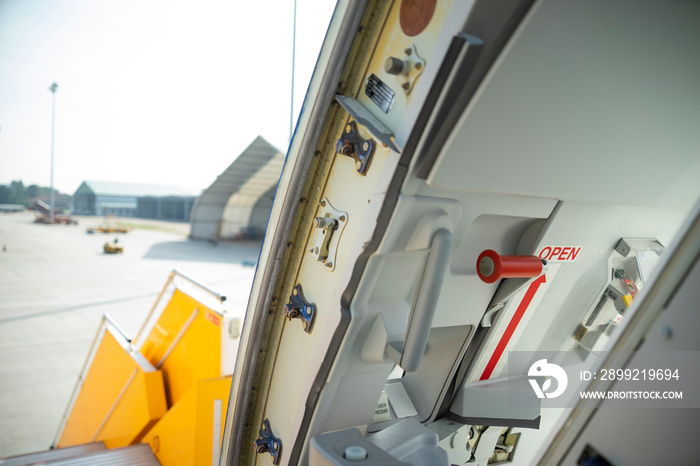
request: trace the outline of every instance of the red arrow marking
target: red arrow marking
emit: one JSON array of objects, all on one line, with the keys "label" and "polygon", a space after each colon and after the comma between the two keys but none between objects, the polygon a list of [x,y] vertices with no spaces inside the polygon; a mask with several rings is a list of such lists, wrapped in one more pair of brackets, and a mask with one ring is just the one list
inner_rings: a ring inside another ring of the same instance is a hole
[{"label": "red arrow marking", "polygon": [[485,380],[490,377],[512,336],[514,332],[535,295],[541,285],[546,282],[546,276],[544,273],[530,285],[521,302],[516,310],[490,359],[487,364],[479,380]]}]

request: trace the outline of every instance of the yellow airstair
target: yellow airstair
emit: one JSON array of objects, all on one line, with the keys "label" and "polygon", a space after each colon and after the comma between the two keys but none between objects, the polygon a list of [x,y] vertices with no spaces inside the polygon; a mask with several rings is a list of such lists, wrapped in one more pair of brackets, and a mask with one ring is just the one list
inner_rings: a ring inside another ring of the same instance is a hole
[{"label": "yellow airstair", "polygon": [[[139,464],[186,465],[218,464],[223,427],[242,320],[242,316],[227,312],[224,307],[225,298],[174,269],[136,337],[131,339],[109,315],[104,316],[54,441],[53,450],[0,460],[0,464],[37,464],[34,458],[42,464],[99,464],[99,455],[111,455],[111,464]],[[136,454],[145,455],[143,460],[137,459]],[[93,458],[87,462],[81,458]]]}]

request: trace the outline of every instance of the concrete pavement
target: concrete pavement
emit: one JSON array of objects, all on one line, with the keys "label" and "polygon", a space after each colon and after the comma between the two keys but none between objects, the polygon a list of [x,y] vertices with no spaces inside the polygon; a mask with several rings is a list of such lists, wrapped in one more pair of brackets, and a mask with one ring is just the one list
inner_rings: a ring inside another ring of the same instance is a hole
[{"label": "concrete pavement", "polygon": [[[252,265],[257,260],[261,242],[213,243],[187,240],[187,225],[158,222],[122,235],[86,234],[85,226],[98,226],[100,218],[82,219],[79,226],[33,224],[33,214],[0,214],[0,457],[46,449],[50,446],[103,314],[107,312],[131,335],[135,335],[163,286],[171,270],[176,269],[227,297],[226,305],[230,312],[244,313],[254,272]],[[102,245],[118,236],[126,251],[119,255],[107,255],[102,252]]]}]

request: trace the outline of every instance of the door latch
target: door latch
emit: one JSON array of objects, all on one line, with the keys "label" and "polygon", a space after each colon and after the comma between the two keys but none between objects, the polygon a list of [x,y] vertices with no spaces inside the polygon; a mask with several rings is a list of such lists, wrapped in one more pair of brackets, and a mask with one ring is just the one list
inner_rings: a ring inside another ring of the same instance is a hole
[{"label": "door latch", "polygon": [[290,320],[294,318],[301,318],[304,332],[311,333],[316,310],[314,305],[307,302],[304,297],[301,284],[297,284],[294,288],[288,304],[285,304],[284,311],[285,316]]},{"label": "door latch", "polygon": [[254,441],[255,449],[257,453],[264,453],[269,452],[273,459],[273,464],[275,465],[279,464],[280,456],[282,448],[282,444],[280,439],[274,436],[271,430],[269,420],[265,418],[259,432],[260,438]]},{"label": "door latch", "polygon": [[336,210],[326,198],[321,201],[318,214],[314,221],[314,225],[316,233],[312,240],[312,246],[309,251],[320,262],[329,270],[334,270],[335,266],[339,240],[348,220],[347,213]]},{"label": "door latch", "polygon": [[371,139],[364,139],[359,135],[355,121],[350,121],[346,126],[341,138],[336,142],[336,151],[342,155],[348,156],[354,159],[356,171],[365,177],[376,143]]},{"label": "door latch", "polygon": [[410,93],[417,79],[421,74],[425,66],[425,61],[419,57],[415,46],[411,43],[403,52],[399,57],[388,57],[385,62],[384,71],[391,75],[395,75],[400,83],[405,95]]}]

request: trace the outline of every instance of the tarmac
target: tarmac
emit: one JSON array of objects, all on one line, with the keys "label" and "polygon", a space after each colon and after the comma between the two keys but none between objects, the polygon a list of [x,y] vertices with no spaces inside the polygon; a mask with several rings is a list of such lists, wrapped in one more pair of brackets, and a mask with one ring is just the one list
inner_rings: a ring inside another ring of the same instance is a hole
[{"label": "tarmac", "polygon": [[[136,335],[173,268],[226,297],[226,307],[231,312],[244,314],[261,245],[260,241],[216,242],[188,240],[189,224],[181,223],[123,219],[124,223],[135,228],[127,234],[86,234],[86,228],[99,226],[103,219],[96,217],[80,217],[78,225],[34,225],[32,213],[0,214],[0,457],[48,449],[53,441],[103,314],[108,313],[130,335]],[[124,254],[110,255],[103,253],[103,244],[116,238],[124,247]]]}]

